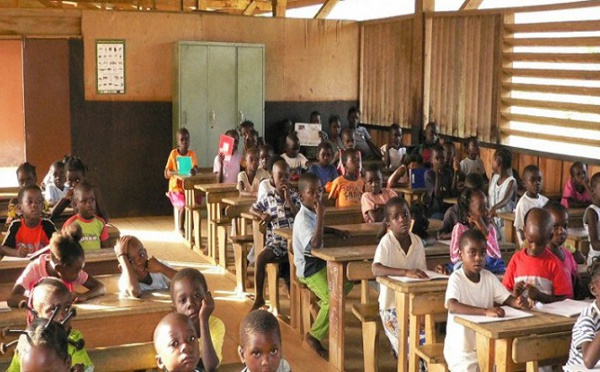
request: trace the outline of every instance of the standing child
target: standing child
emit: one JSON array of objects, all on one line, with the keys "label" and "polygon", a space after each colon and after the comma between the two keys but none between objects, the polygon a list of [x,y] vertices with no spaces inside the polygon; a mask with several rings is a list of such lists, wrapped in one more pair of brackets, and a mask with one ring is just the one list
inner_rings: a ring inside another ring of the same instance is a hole
[{"label": "standing child", "polygon": [[[79,242],[82,236],[82,232],[80,226],[74,226],[67,230],[53,235],[50,244],[50,252],[42,254],[36,259],[29,263],[15,283],[10,297],[7,302],[10,307],[18,307],[22,300],[27,301],[31,290],[40,279],[46,277],[53,277],[60,278],[67,287],[74,295],[73,302],[80,303],[102,295],[106,292],[105,286],[93,277],[87,274],[83,269],[85,261],[84,251]],[[75,292],[76,286],[84,286],[88,291],[84,293]]]},{"label": "standing child", "polygon": [[19,337],[16,352],[19,356],[21,369],[23,371],[46,371],[50,366],[53,372],[72,372],[70,356],[68,350],[69,343],[66,331],[61,325],[44,318],[40,318],[28,325],[26,331]]},{"label": "standing child", "polygon": [[327,189],[329,184],[336,179],[339,175],[336,168],[332,163],[333,151],[329,142],[322,142],[317,148],[317,159],[318,163],[310,165],[308,172],[316,175],[320,180],[321,185]]},{"label": "standing child", "polygon": [[586,165],[578,161],[571,164],[570,171],[571,179],[566,182],[564,188],[562,196],[561,203],[565,208],[588,207],[592,202],[592,198],[591,198],[589,182],[587,178],[587,169]]},{"label": "standing child", "polygon": [[466,328],[455,321],[455,316],[460,314],[467,315],[477,315],[493,317],[504,317],[504,309],[494,304],[501,304],[524,309],[526,305],[522,298],[512,296],[502,285],[495,275],[484,269],[487,247],[487,240],[484,234],[478,230],[469,230],[462,235],[459,243],[461,260],[464,264],[461,268],[453,272],[449,280],[445,298],[445,302],[448,312],[446,339],[444,345],[444,355],[449,370],[454,371],[474,372],[479,371],[477,355],[475,331]]},{"label": "standing child", "polygon": [[254,310],[247,314],[240,324],[240,345],[238,348],[238,353],[241,360],[246,366],[241,372],[290,372],[291,369],[287,361],[283,358],[282,343],[282,339],[279,324],[276,317],[268,311],[262,310]]},{"label": "standing child", "polygon": [[53,206],[66,196],[69,190],[69,189],[65,184],[66,180],[65,169],[65,164],[61,161],[56,161],[52,163],[49,172],[51,176],[50,181],[46,186],[44,195],[45,199],[49,206]]},{"label": "standing child", "polygon": [[[304,337],[304,342],[324,358],[327,353],[321,343],[329,329],[329,311],[330,305],[326,262],[312,255],[312,250],[322,248],[324,233],[333,233],[344,239],[349,237],[348,232],[332,228],[324,227],[325,208],[321,201],[322,193],[318,178],[312,174],[305,174],[300,178],[299,185],[300,196],[302,204],[296,218],[293,230],[294,263],[299,281],[307,286],[316,296],[319,300],[318,304],[319,310],[310,330]],[[350,290],[353,284],[347,283],[345,290],[346,295]]]},{"label": "standing child", "polygon": [[268,172],[261,167],[259,167],[259,149],[256,147],[246,149],[246,155],[245,153],[246,163],[246,170],[243,170],[238,173],[238,177],[237,188],[241,196],[249,196],[256,197],[258,191],[259,185],[261,181],[270,177]]},{"label": "standing child", "polygon": [[232,129],[225,132],[225,136],[231,136],[234,140],[233,151],[232,155],[228,156],[223,153],[220,153],[215,156],[213,164],[213,171],[217,176],[217,183],[236,183],[238,174],[241,168],[242,156],[238,151],[239,137],[237,131]]},{"label": "standing child", "polygon": [[387,202],[392,198],[397,196],[397,193],[393,190],[389,188],[382,188],[383,180],[381,169],[378,164],[372,164],[367,169],[365,173],[365,193],[362,194],[361,199],[361,209],[365,223],[382,222],[384,219],[384,209]]},{"label": "standing child", "polygon": [[[29,163],[26,162],[19,165],[16,171],[17,179],[19,188],[30,185],[37,185],[37,178],[36,167]],[[22,213],[18,208],[18,204],[19,202],[18,198],[13,198],[8,202],[8,207],[6,223],[7,227],[15,219],[20,217]]]},{"label": "standing child", "polygon": [[[169,313],[163,317],[154,330],[153,341],[156,353],[156,361],[158,366],[161,371],[170,372],[198,372],[197,366],[200,360],[199,344],[197,340],[197,336],[191,321],[187,316],[177,313]],[[215,371],[216,369],[206,371]]]},{"label": "standing child", "polygon": [[62,228],[67,228],[72,224],[76,223],[81,226],[83,232],[83,236],[81,240],[81,244],[85,251],[93,251],[102,248],[106,248],[110,247],[109,236],[105,221],[100,217],[96,215],[96,198],[93,186],[87,182],[81,182],[75,187],[73,197],[74,202],[77,209],[78,213],[67,220]]},{"label": "standing child", "polygon": [[141,296],[142,292],[156,290],[165,290],[169,288],[169,281],[175,276],[176,271],[153,257],[149,258],[146,250],[140,240],[135,237],[126,235],[119,238],[117,243],[114,248],[119,263],[119,267],[121,274],[118,285],[120,293],[128,296],[137,298]]},{"label": "standing child", "polygon": [[201,357],[198,366],[199,370],[211,371],[216,370],[222,360],[222,350],[225,334],[225,326],[222,320],[211,315],[215,307],[214,301],[210,292],[209,293],[205,277],[200,271],[190,268],[184,268],[178,272],[172,279],[171,291],[171,296],[176,312],[188,316],[193,325],[200,343],[200,353]]},{"label": "standing child", "polygon": [[433,167],[425,172],[425,182],[426,194],[425,192],[426,205],[429,217],[442,220],[445,211],[444,198],[450,197],[453,193],[452,185],[453,177],[451,171],[445,167],[445,156],[443,147],[438,145],[432,148],[432,154],[431,159]]},{"label": "standing child", "polygon": [[506,266],[502,259],[499,247],[495,228],[490,220],[487,205],[486,195],[480,189],[465,189],[461,194],[458,204],[459,223],[454,226],[451,237],[450,248],[450,255],[452,264],[456,270],[462,264],[460,260],[461,258],[459,242],[462,235],[468,230],[475,229],[481,231],[486,238],[487,245],[485,269],[495,274],[500,274],[505,272]]},{"label": "standing child", "polygon": [[383,145],[380,149],[383,155],[383,160],[385,168],[391,170],[391,171],[395,170],[403,164],[405,160],[406,152],[406,148],[402,144],[402,130],[398,123],[393,123],[389,129],[389,143]]},{"label": "standing child", "polygon": [[527,241],[525,248],[517,251],[511,259],[507,267],[503,282],[504,286],[516,296],[524,296],[533,301],[545,303],[560,301],[568,297],[573,299],[573,290],[569,285],[561,262],[546,248],[552,236],[553,224],[552,215],[546,209],[534,208],[527,213],[524,230]]},{"label": "standing child", "polygon": [[475,136],[471,136],[466,139],[465,144],[467,155],[467,157],[460,162],[460,173],[462,180],[467,175],[473,173],[480,174],[484,178],[484,182],[488,180],[483,162],[480,156],[480,146],[478,138]]},{"label": "standing child", "polygon": [[[70,292],[63,282],[56,278],[47,277],[42,279],[33,288],[29,305],[28,324],[34,323],[38,319],[50,320],[54,323],[63,327],[67,335],[69,344],[67,349],[70,360],[72,371],[93,371],[94,367],[83,345],[77,347],[83,340],[83,336],[80,331],[71,328],[71,322],[75,314],[75,309],[72,308],[72,296]],[[21,365],[18,350],[14,355],[7,372],[19,372]]]},{"label": "standing child", "polygon": [[266,224],[266,232],[265,247],[256,259],[255,268],[255,299],[252,310],[265,306],[264,293],[264,285],[267,263],[278,263],[282,269],[279,274],[284,277],[288,289],[290,283],[287,250],[287,241],[273,232],[276,228],[291,228],[300,203],[296,192],[291,190],[289,182],[290,170],[284,159],[274,162],[271,179],[276,189],[268,192],[260,197],[250,208],[250,212],[261,220],[261,224]]},{"label": "standing child", "polygon": [[338,177],[333,181],[329,195],[329,199],[336,199],[336,206],[341,207],[360,205],[361,201],[361,196],[363,192],[365,184],[364,179],[360,176],[359,169],[361,168],[359,152],[358,150],[349,149],[344,152],[341,159],[344,164],[345,174]]},{"label": "standing child", "polygon": [[280,155],[286,162],[290,168],[291,176],[292,179],[297,179],[301,173],[307,170],[310,164],[308,160],[304,155],[300,153],[300,146],[298,136],[294,133],[290,133],[286,138],[286,145],[285,152]]},{"label": "standing child", "polygon": [[21,218],[12,222],[3,243],[0,247],[0,259],[5,255],[19,257],[25,257],[48,245],[52,236],[56,229],[53,223],[49,220],[41,218],[43,202],[41,190],[34,184],[21,187],[18,194],[19,206],[23,214]]},{"label": "standing child", "polygon": [[511,176],[512,170],[512,154],[507,148],[499,148],[494,152],[492,167],[493,174],[490,182],[488,191],[489,199],[490,214],[499,231],[501,240],[504,241],[506,237],[503,236],[504,232],[504,220],[496,216],[501,212],[512,212],[515,206],[514,199],[517,188],[517,183],[514,177]]},{"label": "standing child", "polygon": [[519,200],[515,208],[515,215],[514,226],[517,232],[519,246],[523,245],[525,239],[524,230],[523,232],[525,214],[532,208],[541,208],[548,202],[548,198],[540,194],[542,187],[542,174],[539,168],[534,165],[529,165],[524,168],[523,175],[525,182],[526,192]]},{"label": "standing child", "polygon": [[590,181],[590,186],[592,199],[592,203],[585,211],[583,218],[584,227],[588,235],[589,239],[590,249],[588,255],[588,266],[593,262],[594,257],[600,256],[600,172],[593,175]]}]

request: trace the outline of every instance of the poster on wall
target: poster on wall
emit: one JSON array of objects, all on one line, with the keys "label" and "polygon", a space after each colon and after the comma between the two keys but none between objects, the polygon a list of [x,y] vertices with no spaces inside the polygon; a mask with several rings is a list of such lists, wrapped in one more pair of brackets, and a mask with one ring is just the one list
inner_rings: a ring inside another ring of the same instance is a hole
[{"label": "poster on wall", "polygon": [[295,129],[301,146],[317,146],[321,143],[321,139],[319,134],[322,129],[322,124],[302,123],[295,123]]},{"label": "poster on wall", "polygon": [[96,65],[97,87],[97,94],[125,94],[125,40],[116,40],[96,40]]}]

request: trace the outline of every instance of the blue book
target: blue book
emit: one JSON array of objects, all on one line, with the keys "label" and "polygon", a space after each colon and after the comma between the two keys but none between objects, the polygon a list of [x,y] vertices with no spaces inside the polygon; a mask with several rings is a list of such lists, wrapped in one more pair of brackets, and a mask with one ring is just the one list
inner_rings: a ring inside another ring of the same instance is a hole
[{"label": "blue book", "polygon": [[178,156],[176,159],[177,162],[178,174],[184,176],[188,176],[191,174],[192,164],[192,158],[189,156]]},{"label": "blue book", "polygon": [[412,189],[425,188],[425,172],[429,169],[425,168],[416,168],[410,170],[410,186]]}]

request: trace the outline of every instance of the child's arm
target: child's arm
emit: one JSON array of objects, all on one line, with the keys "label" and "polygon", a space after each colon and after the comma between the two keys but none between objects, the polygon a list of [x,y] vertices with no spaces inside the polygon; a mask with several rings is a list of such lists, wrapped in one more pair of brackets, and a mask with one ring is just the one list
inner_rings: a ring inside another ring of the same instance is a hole
[{"label": "child's arm", "polygon": [[291,211],[294,216],[296,215],[299,209],[292,199],[291,197],[290,186],[285,184],[282,188],[284,199],[284,206],[287,206]]},{"label": "child's arm", "polygon": [[510,295],[504,303],[506,305],[510,306],[514,308],[523,309],[529,309],[530,307],[527,300],[522,296],[517,296],[517,297]]},{"label": "child's arm", "polygon": [[383,153],[383,157],[384,167],[389,169],[390,165],[389,146],[389,145],[385,147],[385,149],[382,148],[381,150]]},{"label": "child's arm", "polygon": [[419,269],[407,269],[390,267],[382,264],[378,262],[374,262],[372,266],[372,270],[373,274],[377,277],[384,276],[403,276],[413,278],[417,278],[424,279],[428,278],[426,273]]},{"label": "child's arm", "polygon": [[402,164],[392,173],[388,179],[387,186],[387,188],[391,188],[398,183],[400,179],[404,176],[407,171],[406,165]]},{"label": "child's arm", "polygon": [[106,293],[106,289],[103,283],[100,282],[92,276],[90,275],[85,283],[82,285],[89,290],[84,293],[75,293],[73,303],[79,303],[84,302],[90,299],[104,295]]},{"label": "child's arm", "polygon": [[215,306],[214,301],[210,292],[207,292],[205,297],[202,301],[201,307],[199,311],[199,316],[200,336],[202,354],[201,357],[202,363],[206,371],[216,371],[219,364],[219,360],[212,341],[209,323],[209,319],[214,310]]},{"label": "child's arm", "polygon": [[517,236],[519,245],[518,249],[520,249],[520,247],[522,247],[526,239],[524,235],[524,233],[523,229],[517,229]]},{"label": "child's arm", "polygon": [[111,248],[111,244],[110,243],[108,230],[106,224],[104,224],[100,237],[101,244],[101,248]]},{"label": "child's arm", "polygon": [[595,251],[600,251],[600,241],[598,229],[598,213],[592,213],[594,210],[588,209],[585,214],[585,221],[588,225],[588,229],[590,248]]},{"label": "child's arm", "polygon": [[316,226],[312,237],[310,241],[310,247],[316,249],[321,248],[323,243],[324,227],[323,225],[324,223],[325,208],[322,202],[318,200],[315,206],[315,211],[317,216],[316,219]]},{"label": "child's arm", "polygon": [[27,301],[29,299],[24,295],[25,291],[25,288],[20,284],[15,284],[15,285],[12,290],[11,294],[7,301],[8,306],[12,307],[13,308],[18,308],[20,303],[23,301]]},{"label": "child's arm", "polygon": [[215,161],[215,165],[218,166],[213,168],[218,168],[216,172],[214,173],[217,173],[217,183],[222,183],[224,175],[223,174],[223,170],[225,154],[223,153],[219,153],[216,158]]},{"label": "child's arm", "polygon": [[13,248],[10,247],[5,245],[1,245],[3,246],[0,246],[0,259],[5,256],[14,257],[18,257],[23,258],[27,256],[28,251],[27,249]]},{"label": "child's arm", "polygon": [[73,194],[73,189],[71,188],[65,195],[65,196],[58,201],[52,209],[51,212],[49,219],[53,221],[62,214],[62,213],[65,209],[71,205],[72,198]]},{"label": "child's arm", "polygon": [[535,301],[545,303],[550,303],[564,300],[567,296],[561,295],[563,296],[552,295],[546,294],[542,292],[533,285],[531,284],[527,284],[525,289],[528,293],[527,297]]},{"label": "child's arm", "polygon": [[153,256],[148,259],[148,271],[152,273],[160,273],[164,275],[170,279],[168,280],[170,280],[176,275],[177,271],[161,262],[154,257]]},{"label": "child's arm", "polygon": [[482,308],[464,304],[455,299],[449,299],[448,302],[448,309],[449,313],[455,314],[472,315],[476,315],[494,317],[504,317],[505,313],[504,310],[500,307]]},{"label": "child's arm", "polygon": [[584,342],[581,344],[583,360],[584,364],[586,368],[590,369],[594,368],[600,359],[600,333],[597,333],[594,338],[592,342]]},{"label": "child's arm", "polygon": [[267,223],[272,219],[272,216],[264,212],[260,209],[252,205],[249,211],[250,213],[260,219],[262,223],[266,224]]},{"label": "child's arm", "polygon": [[131,266],[127,254],[126,246],[127,247],[129,238],[126,236],[121,236],[118,240],[114,248],[118,261],[121,272],[121,275],[119,279],[119,288],[126,293],[129,297],[140,298],[142,291],[135,272]]},{"label": "child's arm", "polygon": [[505,206],[513,197],[516,190],[516,184],[515,180],[511,180],[509,184],[508,183],[507,191],[501,200],[490,208],[490,216],[492,217],[496,217],[497,215],[497,210]]}]

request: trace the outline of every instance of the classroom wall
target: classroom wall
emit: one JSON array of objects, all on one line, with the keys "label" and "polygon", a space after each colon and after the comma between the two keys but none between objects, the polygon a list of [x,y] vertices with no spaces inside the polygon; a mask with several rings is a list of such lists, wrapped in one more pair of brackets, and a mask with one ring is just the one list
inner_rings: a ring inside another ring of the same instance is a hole
[{"label": "classroom wall", "polygon": [[2,56],[2,67],[0,71],[0,111],[0,134],[0,167],[16,166],[24,161],[25,157],[25,132],[23,126],[24,121],[23,102],[23,76],[22,47],[21,40],[0,40],[0,56]]}]

